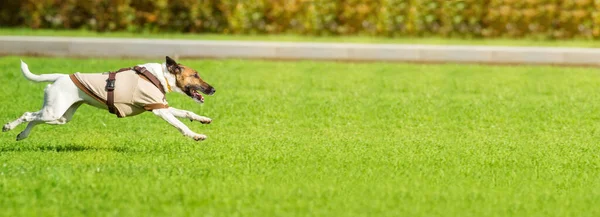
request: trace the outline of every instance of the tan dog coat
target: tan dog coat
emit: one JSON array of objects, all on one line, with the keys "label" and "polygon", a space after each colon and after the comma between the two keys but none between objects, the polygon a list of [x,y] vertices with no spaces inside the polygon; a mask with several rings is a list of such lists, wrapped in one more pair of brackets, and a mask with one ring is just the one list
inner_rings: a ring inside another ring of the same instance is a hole
[{"label": "tan dog coat", "polygon": [[[139,75],[133,70],[128,70],[116,74],[114,94],[114,104],[117,110],[116,115],[121,118],[128,116],[133,116],[143,112],[161,108],[169,108],[165,99],[165,95],[155,86],[150,82]],[[108,78],[108,73],[100,74],[90,74],[76,73],[70,75],[71,80],[75,83],[78,88],[105,105],[107,101],[106,81]]]}]

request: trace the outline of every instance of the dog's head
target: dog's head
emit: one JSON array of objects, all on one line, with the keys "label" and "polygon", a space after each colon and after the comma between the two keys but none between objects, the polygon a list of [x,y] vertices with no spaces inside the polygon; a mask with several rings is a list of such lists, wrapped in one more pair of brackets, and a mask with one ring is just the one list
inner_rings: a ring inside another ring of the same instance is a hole
[{"label": "dog's head", "polygon": [[191,68],[178,63],[167,55],[166,60],[166,67],[169,72],[176,77],[176,86],[184,93],[199,103],[204,103],[204,98],[201,93],[209,95],[213,95],[215,93],[215,89],[201,78],[197,71]]}]

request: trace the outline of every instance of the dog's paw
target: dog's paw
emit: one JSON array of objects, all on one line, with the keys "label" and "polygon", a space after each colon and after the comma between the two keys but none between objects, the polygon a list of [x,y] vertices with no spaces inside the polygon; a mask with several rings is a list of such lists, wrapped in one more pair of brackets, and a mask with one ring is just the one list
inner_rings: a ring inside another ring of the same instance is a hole
[{"label": "dog's paw", "polygon": [[194,136],[193,135],[193,139],[196,141],[202,141],[208,138],[207,137],[207,136],[202,134],[198,134]]},{"label": "dog's paw", "polygon": [[213,121],[210,118],[202,116],[195,116],[190,118],[190,121],[197,121],[203,124],[209,124]]},{"label": "dog's paw", "polygon": [[197,120],[203,124],[209,124],[213,121],[209,118],[205,117],[202,117]]},{"label": "dog's paw", "polygon": [[16,141],[19,141],[24,139],[28,137],[24,135],[22,131],[21,133],[18,134],[16,138]]},{"label": "dog's paw", "polygon": [[2,129],[3,132],[6,132],[12,130],[12,129],[9,124],[5,124]]}]

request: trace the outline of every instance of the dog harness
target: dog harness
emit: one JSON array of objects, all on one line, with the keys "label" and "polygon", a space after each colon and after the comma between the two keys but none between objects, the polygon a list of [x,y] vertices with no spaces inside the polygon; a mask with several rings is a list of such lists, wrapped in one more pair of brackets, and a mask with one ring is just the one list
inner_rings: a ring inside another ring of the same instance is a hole
[{"label": "dog harness", "polygon": [[150,111],[156,109],[169,108],[165,98],[165,92],[163,87],[157,78],[144,67],[136,66],[129,68],[124,68],[114,72],[99,74],[91,74],[75,73],[70,75],[71,79],[78,88],[88,95],[101,103],[106,105],[110,113],[115,114],[120,118],[137,115],[145,111]]}]

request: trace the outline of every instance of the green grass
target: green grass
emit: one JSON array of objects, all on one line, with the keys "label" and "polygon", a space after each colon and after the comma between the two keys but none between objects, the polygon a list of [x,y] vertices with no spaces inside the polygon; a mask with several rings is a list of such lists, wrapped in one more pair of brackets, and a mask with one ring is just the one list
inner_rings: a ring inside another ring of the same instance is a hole
[{"label": "green grass", "polygon": [[[61,126],[39,125],[27,140],[17,142],[13,139],[24,126],[0,135],[0,216],[541,216],[600,216],[600,184],[600,76],[597,69],[508,66],[387,64],[383,63],[281,62],[226,60],[182,60],[181,62],[199,70],[201,75],[219,91],[201,106],[181,95],[168,94],[171,106],[190,110],[214,119],[211,125],[185,122],[194,131],[208,135],[209,139],[201,143],[183,137],[178,131],[150,113],[123,119],[89,106],[82,106],[71,123]],[[1,120],[7,122],[27,111],[37,110],[42,103],[44,85],[26,81],[19,72],[18,57],[1,57],[0,64],[2,69]],[[102,72],[154,60],[61,59],[23,57],[34,73],[65,72]]]},{"label": "green grass", "polygon": [[402,44],[423,44],[446,45],[478,45],[501,46],[539,46],[562,47],[600,47],[599,41],[581,39],[561,40],[512,39],[505,38],[489,39],[471,39],[451,38],[429,37],[411,37],[395,38],[364,36],[326,36],[322,37],[312,36],[288,35],[239,35],[205,34],[159,33],[105,32],[101,33],[85,30],[62,30],[42,29],[8,28],[0,28],[0,35],[23,36],[60,36],[83,37],[134,38],[182,39],[203,40],[232,40],[255,41],[280,41],[303,42],[326,42],[349,43],[379,43]]}]

